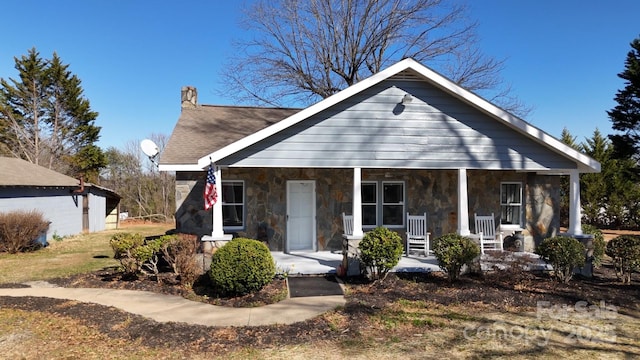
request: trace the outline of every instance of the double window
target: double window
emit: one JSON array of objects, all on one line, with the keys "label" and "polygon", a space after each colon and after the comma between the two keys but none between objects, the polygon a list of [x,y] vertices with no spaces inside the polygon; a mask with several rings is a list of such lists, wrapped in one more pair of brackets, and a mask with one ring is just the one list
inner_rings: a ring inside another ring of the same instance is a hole
[{"label": "double window", "polygon": [[522,196],[522,182],[503,182],[501,185],[500,203],[501,207],[501,225],[511,225],[520,227],[522,224],[522,211],[523,207]]},{"label": "double window", "polygon": [[361,191],[362,201],[362,221],[363,227],[371,228],[376,226],[395,227],[404,227],[405,199],[404,182],[390,181],[374,182],[366,181],[362,183]]},{"label": "double window", "polygon": [[226,230],[240,230],[244,228],[244,209],[245,205],[244,190],[244,181],[222,181],[222,203],[223,225]]}]

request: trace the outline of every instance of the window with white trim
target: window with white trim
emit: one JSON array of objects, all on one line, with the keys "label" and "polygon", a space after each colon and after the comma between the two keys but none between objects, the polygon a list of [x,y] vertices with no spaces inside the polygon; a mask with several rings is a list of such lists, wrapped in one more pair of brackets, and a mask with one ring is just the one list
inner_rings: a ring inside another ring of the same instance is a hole
[{"label": "window with white trim", "polygon": [[364,181],[361,186],[362,206],[362,221],[363,227],[372,228],[380,225],[391,228],[400,228],[404,226],[405,200],[405,184],[401,181],[384,181],[380,182]]},{"label": "window with white trim", "polygon": [[244,228],[244,208],[245,204],[244,195],[244,181],[228,181],[222,180],[222,203],[223,225],[226,230],[240,230]]},{"label": "window with white trim", "polygon": [[500,197],[501,213],[500,221],[501,225],[511,225],[521,227],[522,225],[523,198],[522,193],[522,182],[501,182],[501,193]]}]

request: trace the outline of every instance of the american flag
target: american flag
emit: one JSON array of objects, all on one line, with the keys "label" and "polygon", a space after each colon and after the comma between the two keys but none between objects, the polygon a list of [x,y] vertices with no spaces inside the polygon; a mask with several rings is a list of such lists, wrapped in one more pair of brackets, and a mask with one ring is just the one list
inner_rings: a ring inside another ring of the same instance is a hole
[{"label": "american flag", "polygon": [[207,176],[204,194],[204,206],[205,210],[209,210],[217,201],[217,197],[216,180],[213,165],[210,165]]}]

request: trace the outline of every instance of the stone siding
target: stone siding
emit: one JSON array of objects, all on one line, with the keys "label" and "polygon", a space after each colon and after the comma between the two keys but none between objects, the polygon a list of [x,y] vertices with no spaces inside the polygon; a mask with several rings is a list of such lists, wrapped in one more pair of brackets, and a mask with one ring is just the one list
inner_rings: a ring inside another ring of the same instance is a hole
[{"label": "stone siding", "polygon": [[[243,180],[245,184],[245,228],[234,234],[251,238],[266,238],[271,250],[280,251],[285,249],[286,227],[286,185],[288,180],[316,180],[316,213],[318,250],[342,250],[342,213],[352,214],[353,169],[241,169],[231,168],[222,170],[222,180]],[[498,220],[500,212],[500,183],[504,181],[519,181],[525,186],[526,214],[525,247],[531,250],[534,243],[556,231],[558,223],[559,177],[543,176],[512,171],[497,171],[469,170],[467,174],[469,198],[469,222],[472,233],[474,229],[473,216],[474,212],[485,214],[493,212]],[[402,170],[362,169],[362,181],[405,181],[406,210],[413,214],[427,213],[429,230],[434,238],[446,233],[457,232],[457,194],[458,174],[457,170]],[[211,233],[211,211],[204,211],[202,197],[206,172],[176,172],[176,226],[179,231],[202,235]],[[398,231],[404,239],[404,229],[392,229]]]},{"label": "stone siding", "polygon": [[528,175],[525,191],[526,203],[526,221],[525,242],[524,251],[531,251],[546,238],[556,236],[560,231],[560,176],[546,176],[530,174]]}]

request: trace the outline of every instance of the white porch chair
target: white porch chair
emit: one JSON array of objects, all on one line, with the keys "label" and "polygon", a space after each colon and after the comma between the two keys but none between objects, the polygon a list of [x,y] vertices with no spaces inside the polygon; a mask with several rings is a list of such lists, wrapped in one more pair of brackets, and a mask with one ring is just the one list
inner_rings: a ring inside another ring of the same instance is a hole
[{"label": "white porch chair", "polygon": [[484,254],[486,249],[490,249],[503,251],[503,232],[496,230],[494,215],[492,212],[491,215],[482,215],[474,214],[475,220],[475,225],[476,233],[474,237],[479,239],[479,242],[482,254]]},{"label": "white porch chair", "polygon": [[411,251],[420,251],[424,253],[424,256],[428,256],[430,249],[430,234],[427,230],[427,214],[419,215],[411,215],[407,212],[407,228],[406,235],[407,239],[406,250],[407,257]]},{"label": "white porch chair", "polygon": [[343,223],[343,238],[346,238],[345,239],[350,236],[353,235],[353,215],[346,215],[343,211],[342,215]]}]

